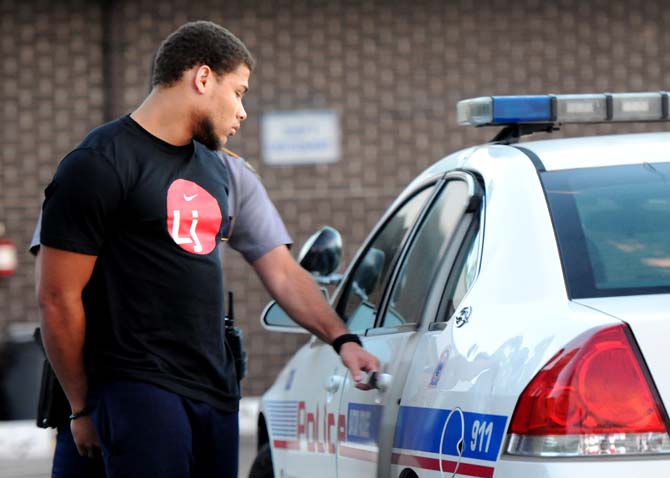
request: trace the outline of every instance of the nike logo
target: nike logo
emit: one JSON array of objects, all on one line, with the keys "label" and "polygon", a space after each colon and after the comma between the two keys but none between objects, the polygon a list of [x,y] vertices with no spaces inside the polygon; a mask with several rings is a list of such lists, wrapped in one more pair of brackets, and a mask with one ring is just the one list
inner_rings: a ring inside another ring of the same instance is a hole
[{"label": "nike logo", "polygon": [[198,196],[197,192],[196,194],[189,196],[188,197],[185,193],[183,196],[185,201],[189,202],[193,200],[194,198]]}]

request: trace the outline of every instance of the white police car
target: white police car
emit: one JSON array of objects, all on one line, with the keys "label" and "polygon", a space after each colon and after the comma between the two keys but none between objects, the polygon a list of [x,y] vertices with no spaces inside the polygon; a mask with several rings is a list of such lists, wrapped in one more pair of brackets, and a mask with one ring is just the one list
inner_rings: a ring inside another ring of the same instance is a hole
[{"label": "white police car", "polygon": [[[670,133],[621,135],[518,143],[518,136],[568,123],[668,120],[668,95],[664,93],[614,94],[476,98],[458,103],[459,122],[472,125],[504,125],[494,142],[451,154],[425,171],[405,189],[379,222],[341,280],[332,300],[333,307],[383,365],[370,392],[358,390],[330,346],[314,338],[297,352],[262,399],[259,422],[260,450],[251,476],[311,477],[576,477],[670,476],[670,359]],[[308,253],[313,271],[329,272],[337,250],[332,246]],[[270,305],[263,316],[268,329],[295,331],[277,305]],[[315,242],[333,238],[328,230]]]}]

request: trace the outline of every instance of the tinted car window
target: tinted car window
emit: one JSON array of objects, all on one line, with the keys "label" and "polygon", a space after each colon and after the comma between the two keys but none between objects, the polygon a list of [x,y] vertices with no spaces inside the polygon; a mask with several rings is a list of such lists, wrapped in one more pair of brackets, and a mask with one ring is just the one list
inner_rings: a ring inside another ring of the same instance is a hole
[{"label": "tinted car window", "polygon": [[546,172],[541,175],[555,227],[569,293],[572,298],[630,295],[670,292],[670,183],[670,163],[641,164]]},{"label": "tinted car window", "polygon": [[403,240],[417,217],[423,205],[429,197],[434,188],[430,187],[421,191],[406,202],[388,221],[368,246],[366,251],[350,275],[351,279],[347,285],[337,309],[343,319],[347,323],[350,330],[359,331],[372,327],[393,265],[399,253]]},{"label": "tinted car window", "polygon": [[479,230],[476,235],[469,239],[464,243],[465,253],[463,259],[458,261],[453,271],[458,274],[456,280],[450,285],[446,295],[447,303],[447,311],[445,316],[441,320],[448,320],[452,315],[474,283],[479,270],[480,248],[481,233]]},{"label": "tinted car window", "polygon": [[434,280],[442,259],[469,201],[468,186],[464,181],[453,180],[448,182],[430,211],[425,218],[410,247],[409,252],[396,281],[382,325],[386,327],[418,322],[427,295]]}]

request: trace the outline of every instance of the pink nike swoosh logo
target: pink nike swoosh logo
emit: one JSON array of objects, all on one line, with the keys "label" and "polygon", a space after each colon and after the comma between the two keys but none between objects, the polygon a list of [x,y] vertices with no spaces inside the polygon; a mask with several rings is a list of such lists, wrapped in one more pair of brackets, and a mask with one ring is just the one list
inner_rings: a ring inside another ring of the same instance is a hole
[{"label": "pink nike swoosh logo", "polygon": [[183,196],[185,201],[189,202],[193,200],[194,198],[198,196],[197,192],[196,194],[189,196],[188,197],[185,193]]}]

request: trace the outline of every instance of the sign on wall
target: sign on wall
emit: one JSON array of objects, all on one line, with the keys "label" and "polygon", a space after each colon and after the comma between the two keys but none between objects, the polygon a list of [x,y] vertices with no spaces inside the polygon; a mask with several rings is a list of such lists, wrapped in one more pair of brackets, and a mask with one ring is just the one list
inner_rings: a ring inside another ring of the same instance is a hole
[{"label": "sign on wall", "polygon": [[275,112],[264,113],[261,120],[261,136],[262,158],[267,164],[276,165],[317,164],[334,162],[339,160],[341,155],[341,133],[338,113],[334,110],[305,110],[303,111]]}]

